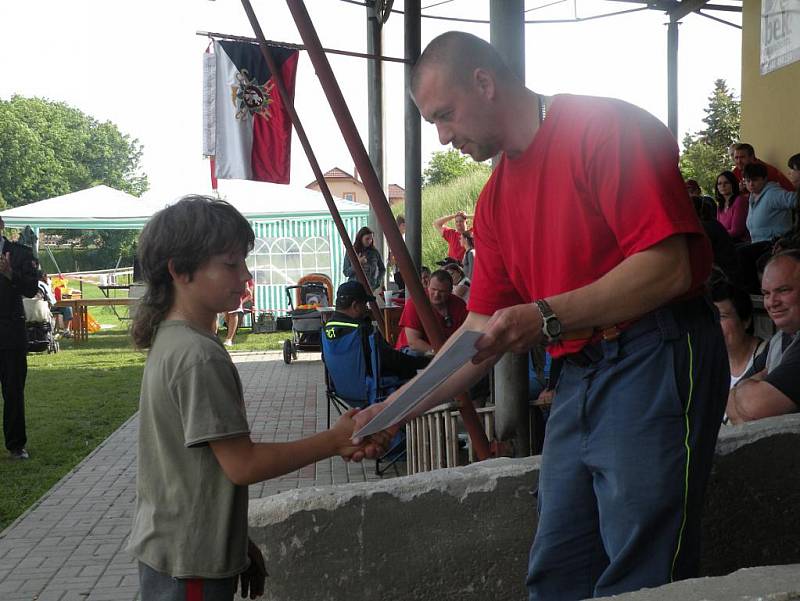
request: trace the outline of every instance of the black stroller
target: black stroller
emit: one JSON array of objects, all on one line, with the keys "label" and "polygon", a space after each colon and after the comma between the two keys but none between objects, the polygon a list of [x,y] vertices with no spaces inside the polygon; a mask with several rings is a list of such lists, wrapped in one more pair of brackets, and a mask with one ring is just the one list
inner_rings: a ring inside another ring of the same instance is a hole
[{"label": "black stroller", "polygon": [[[322,325],[322,316],[317,307],[326,307],[330,306],[327,287],[322,282],[312,281],[301,284],[285,287],[290,309],[288,313],[292,323],[292,338],[285,340],[283,347],[283,357],[286,364],[291,364],[292,360],[296,360],[299,351],[321,351],[320,333]],[[299,290],[299,298],[301,302],[295,307],[292,295],[293,290]]]},{"label": "black stroller", "polygon": [[37,296],[30,299],[24,297],[23,301],[26,317],[27,353],[37,352],[58,353],[60,346],[54,335],[55,321],[49,307],[48,302]]}]

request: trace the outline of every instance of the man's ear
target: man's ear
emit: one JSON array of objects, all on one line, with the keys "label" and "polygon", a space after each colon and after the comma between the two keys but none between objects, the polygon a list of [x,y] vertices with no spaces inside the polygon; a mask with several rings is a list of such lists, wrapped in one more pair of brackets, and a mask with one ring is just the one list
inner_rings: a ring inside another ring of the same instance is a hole
[{"label": "man's ear", "polygon": [[492,100],[495,98],[496,90],[496,82],[493,74],[482,68],[476,68],[473,72],[473,83],[477,92],[487,100]]}]

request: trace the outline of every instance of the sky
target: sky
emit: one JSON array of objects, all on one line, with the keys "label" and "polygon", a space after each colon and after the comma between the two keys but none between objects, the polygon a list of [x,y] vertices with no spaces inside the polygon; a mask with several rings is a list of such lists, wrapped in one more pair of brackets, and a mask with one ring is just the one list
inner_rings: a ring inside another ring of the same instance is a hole
[{"label": "sky", "polygon": [[[162,200],[187,193],[210,193],[209,167],[202,155],[202,55],[210,40],[195,33],[201,31],[250,36],[254,35],[239,0],[1,0],[0,13],[0,100],[16,94],[66,102],[100,121],[109,120],[144,146],[142,168],[149,178],[151,199]],[[631,14],[576,23],[526,25],[526,85],[539,93],[552,94],[563,92],[616,97],[639,105],[666,122],[666,17],[659,11],[645,10]],[[703,110],[716,78],[724,78],[737,94],[740,89],[741,31],[692,13],[680,25],[679,84],[679,140],[685,132],[702,129]],[[301,52],[296,85],[295,106],[324,172],[336,166],[352,174],[353,164],[307,55]],[[324,47],[366,52],[366,9],[340,0],[305,0]],[[386,183],[404,184],[403,99],[403,65],[387,62],[384,70]],[[363,59],[329,55],[330,62],[361,134],[366,140],[367,122],[367,64]],[[525,0],[528,19],[572,18],[631,9],[634,4],[604,0],[563,0],[545,8],[552,0]],[[267,39],[302,43],[284,0],[251,0]],[[425,9],[441,0],[422,0],[423,14],[489,19],[489,0],[455,0]],[[422,46],[442,32],[456,28],[489,39],[489,25],[422,19]],[[397,57],[403,56],[403,15],[393,13],[384,28],[384,54]],[[293,136],[291,185],[306,186],[314,176],[298,141]],[[422,123],[423,167],[433,151],[441,150],[433,126]],[[712,13],[740,25],[737,13]],[[220,182],[223,193],[236,183]],[[402,10],[404,0],[395,0],[394,8]]]}]

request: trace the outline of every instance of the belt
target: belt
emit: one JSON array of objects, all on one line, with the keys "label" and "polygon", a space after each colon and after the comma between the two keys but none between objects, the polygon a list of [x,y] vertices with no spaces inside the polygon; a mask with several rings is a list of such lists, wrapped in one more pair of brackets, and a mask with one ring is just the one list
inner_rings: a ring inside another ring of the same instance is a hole
[{"label": "belt", "polygon": [[629,325],[633,321],[629,321],[624,324],[615,324],[608,326],[602,326],[594,328],[585,328],[568,332],[562,335],[561,339],[566,341],[577,340],[590,340],[595,338],[598,334],[604,340],[609,341],[617,339],[620,335],[625,325]]}]

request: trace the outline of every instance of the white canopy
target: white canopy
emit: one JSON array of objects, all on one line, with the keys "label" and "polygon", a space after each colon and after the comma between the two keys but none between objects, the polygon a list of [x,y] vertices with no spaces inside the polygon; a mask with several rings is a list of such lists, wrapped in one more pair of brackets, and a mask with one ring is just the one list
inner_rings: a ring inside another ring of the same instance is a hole
[{"label": "white canopy", "polygon": [[[153,213],[179,199],[176,198],[156,200],[152,194],[142,199],[104,185],[99,185],[84,190],[48,199],[0,212],[7,227],[23,227],[28,224],[35,228],[50,229],[141,229]],[[301,218],[330,214],[321,193],[310,189],[260,182],[231,181],[223,183],[221,197],[232,204],[249,220],[284,218]],[[368,206],[342,199],[334,199],[338,209],[343,214],[367,214]]]}]

